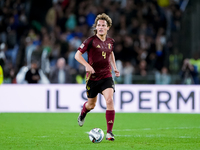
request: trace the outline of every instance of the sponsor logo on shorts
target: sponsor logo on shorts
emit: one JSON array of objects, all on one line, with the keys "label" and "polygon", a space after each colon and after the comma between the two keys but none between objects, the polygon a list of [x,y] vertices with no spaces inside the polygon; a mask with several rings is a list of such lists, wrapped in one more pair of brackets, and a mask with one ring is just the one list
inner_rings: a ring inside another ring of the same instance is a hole
[{"label": "sponsor logo on shorts", "polygon": [[91,87],[87,86],[87,90],[90,90],[90,88]]}]

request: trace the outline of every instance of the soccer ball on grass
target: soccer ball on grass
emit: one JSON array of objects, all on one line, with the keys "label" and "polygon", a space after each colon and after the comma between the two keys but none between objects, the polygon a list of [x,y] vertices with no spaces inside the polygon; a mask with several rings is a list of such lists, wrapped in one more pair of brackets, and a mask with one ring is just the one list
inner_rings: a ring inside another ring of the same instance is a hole
[{"label": "soccer ball on grass", "polygon": [[93,128],[89,133],[89,137],[90,141],[92,141],[94,143],[99,143],[103,140],[104,136],[104,133],[102,129],[98,128]]}]

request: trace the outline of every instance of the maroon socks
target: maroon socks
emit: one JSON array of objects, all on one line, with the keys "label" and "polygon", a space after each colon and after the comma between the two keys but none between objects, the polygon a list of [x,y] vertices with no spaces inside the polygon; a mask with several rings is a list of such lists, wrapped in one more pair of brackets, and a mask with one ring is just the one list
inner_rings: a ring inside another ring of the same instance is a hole
[{"label": "maroon socks", "polygon": [[81,114],[81,115],[85,117],[86,115],[90,110],[87,110],[87,108],[85,106],[87,102],[85,102],[82,109]]},{"label": "maroon socks", "polygon": [[113,123],[114,125],[115,114],[115,110],[106,110],[106,114],[107,128],[107,134],[110,130],[112,133]]},{"label": "maroon socks", "polygon": [[[113,124],[114,124],[115,114],[115,110],[106,110],[106,115],[107,129],[107,134],[109,131],[112,132]],[[87,110],[87,108],[85,106],[87,102],[85,102],[82,109],[81,114],[82,117],[85,117],[86,115],[90,110]]]}]

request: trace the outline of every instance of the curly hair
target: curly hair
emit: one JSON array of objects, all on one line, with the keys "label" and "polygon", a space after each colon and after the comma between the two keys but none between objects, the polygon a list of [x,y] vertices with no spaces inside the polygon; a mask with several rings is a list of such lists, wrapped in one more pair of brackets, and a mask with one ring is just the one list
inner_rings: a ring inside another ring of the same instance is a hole
[{"label": "curly hair", "polygon": [[95,22],[92,27],[94,28],[94,34],[96,34],[97,33],[96,28],[98,20],[105,20],[106,21],[109,28],[112,26],[112,20],[109,16],[104,13],[100,14],[96,17]]}]

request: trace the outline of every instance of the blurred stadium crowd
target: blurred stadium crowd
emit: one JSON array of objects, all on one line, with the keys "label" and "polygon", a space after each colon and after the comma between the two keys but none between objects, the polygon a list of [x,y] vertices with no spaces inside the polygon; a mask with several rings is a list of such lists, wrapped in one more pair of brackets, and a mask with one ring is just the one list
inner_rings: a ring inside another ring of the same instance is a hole
[{"label": "blurred stadium crowd", "polygon": [[[116,83],[123,84],[199,84],[200,61],[199,57],[185,59],[178,47],[174,46],[173,34],[179,32],[181,27],[181,18],[184,10],[185,0],[55,0],[51,1],[51,5],[46,12],[42,22],[35,19],[30,19],[30,15],[31,11],[39,11],[36,9],[29,10],[33,1],[29,0],[0,0],[0,64],[4,71],[4,83],[85,83],[85,68],[77,62],[74,58],[75,53],[77,49],[85,39],[92,35],[92,27],[95,17],[100,13],[106,13],[112,18],[113,24],[108,33],[109,36],[115,39],[115,44],[114,51],[118,68],[121,73],[121,78],[114,78]],[[83,55],[87,60],[87,54]],[[174,80],[173,76],[178,77]]]}]

